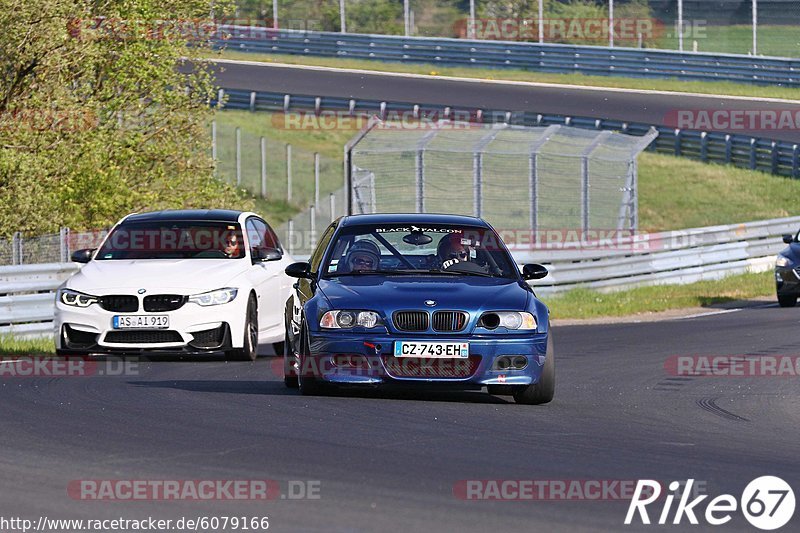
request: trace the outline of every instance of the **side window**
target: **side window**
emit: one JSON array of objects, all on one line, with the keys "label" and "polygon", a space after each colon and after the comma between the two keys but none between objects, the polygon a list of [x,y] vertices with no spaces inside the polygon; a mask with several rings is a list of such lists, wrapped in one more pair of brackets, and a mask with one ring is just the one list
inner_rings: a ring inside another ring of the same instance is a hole
[{"label": "side window", "polygon": [[326,249],[332,237],[336,227],[336,224],[331,224],[323,234],[310,258],[311,272],[317,272],[318,270]]},{"label": "side window", "polygon": [[264,248],[264,235],[266,227],[263,222],[255,218],[252,217],[247,219],[246,224],[246,229],[251,255],[254,255],[255,250]]},{"label": "side window", "polygon": [[259,248],[263,250],[276,250],[283,252],[281,245],[277,236],[269,225],[264,221],[258,218],[252,217],[247,220],[246,227],[248,238],[250,244],[251,252],[255,249]]}]

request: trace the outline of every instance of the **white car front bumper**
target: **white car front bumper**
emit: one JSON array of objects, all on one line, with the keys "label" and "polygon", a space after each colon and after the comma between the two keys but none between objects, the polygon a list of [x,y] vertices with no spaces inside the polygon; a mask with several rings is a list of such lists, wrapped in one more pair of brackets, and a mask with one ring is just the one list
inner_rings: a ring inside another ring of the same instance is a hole
[{"label": "white car front bumper", "polygon": [[[240,292],[233,301],[223,304],[204,307],[184,300],[176,309],[145,311],[144,298],[149,296],[175,293],[166,289],[162,291],[150,290],[144,295],[122,290],[115,290],[113,297],[136,298],[138,302],[136,311],[121,311],[122,307],[108,296],[96,295],[101,297],[101,302],[82,308],[67,305],[60,301],[56,302],[54,325],[56,345],[58,350],[95,353],[155,351],[178,352],[211,352],[243,347],[245,320],[248,294]],[[128,329],[114,328],[114,316],[167,316],[170,324],[165,328]]]}]

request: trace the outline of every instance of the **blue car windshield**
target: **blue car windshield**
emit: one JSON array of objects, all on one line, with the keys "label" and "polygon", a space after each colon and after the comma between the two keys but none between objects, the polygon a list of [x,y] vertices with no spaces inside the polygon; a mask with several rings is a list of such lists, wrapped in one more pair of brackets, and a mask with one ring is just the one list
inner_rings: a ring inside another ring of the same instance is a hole
[{"label": "blue car windshield", "polygon": [[329,246],[330,253],[322,267],[323,276],[329,278],[347,275],[359,275],[380,273],[392,275],[419,274],[499,277],[517,279],[518,275],[517,267],[495,232],[487,227],[439,224],[424,225],[396,224],[392,225],[360,225],[343,228]]}]

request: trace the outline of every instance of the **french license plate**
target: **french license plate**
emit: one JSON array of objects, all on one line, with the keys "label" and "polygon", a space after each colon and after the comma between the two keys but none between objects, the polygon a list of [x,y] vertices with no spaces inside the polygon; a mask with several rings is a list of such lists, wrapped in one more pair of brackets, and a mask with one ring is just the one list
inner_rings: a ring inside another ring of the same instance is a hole
[{"label": "french license plate", "polygon": [[113,317],[113,329],[160,329],[169,327],[169,315],[117,315]]},{"label": "french license plate", "polygon": [[394,357],[417,357],[440,358],[465,358],[469,357],[469,343],[463,342],[420,342],[396,341],[394,347]]}]

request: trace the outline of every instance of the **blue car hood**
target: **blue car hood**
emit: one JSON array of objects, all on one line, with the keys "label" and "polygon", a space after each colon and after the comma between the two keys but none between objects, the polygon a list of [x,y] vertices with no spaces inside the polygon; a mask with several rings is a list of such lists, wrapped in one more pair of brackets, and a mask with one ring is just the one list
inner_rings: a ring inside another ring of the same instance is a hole
[{"label": "blue car hood", "polygon": [[320,280],[319,287],[334,309],[366,309],[390,311],[401,309],[426,309],[425,300],[433,300],[437,303],[433,309],[453,309],[471,311],[498,310],[524,310],[531,294],[515,280],[500,278],[491,278],[472,276],[451,277],[447,276],[407,276],[385,277],[373,275],[351,276]]}]

